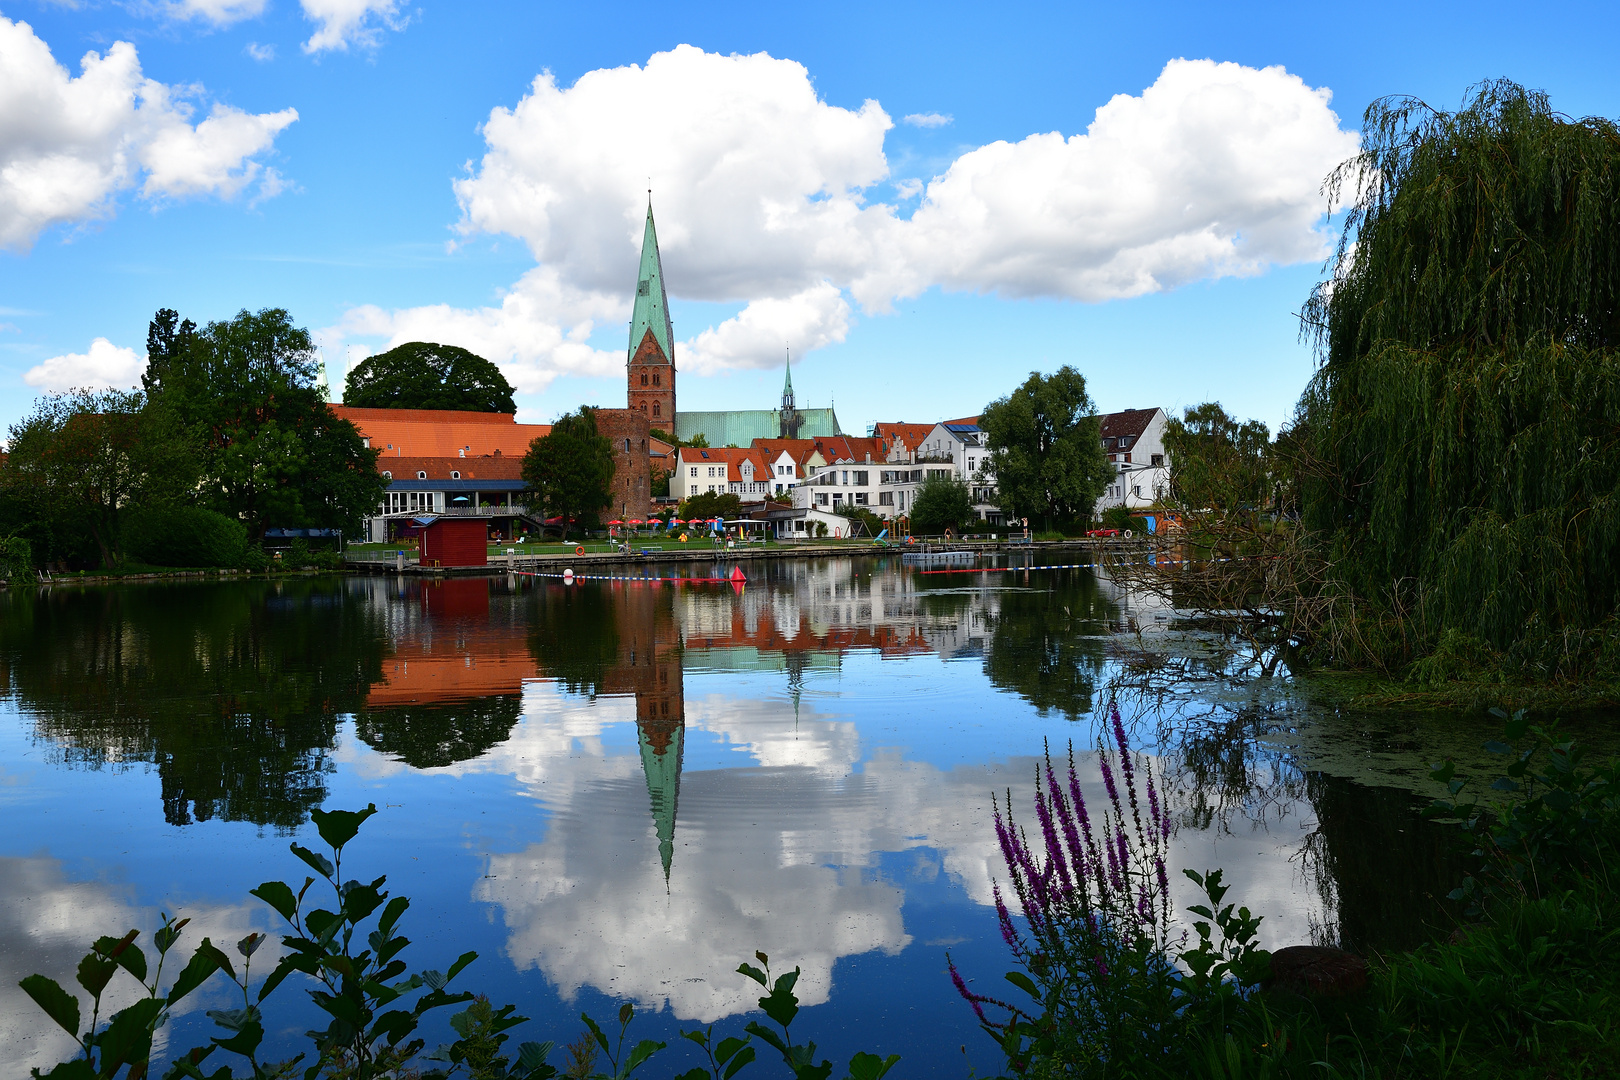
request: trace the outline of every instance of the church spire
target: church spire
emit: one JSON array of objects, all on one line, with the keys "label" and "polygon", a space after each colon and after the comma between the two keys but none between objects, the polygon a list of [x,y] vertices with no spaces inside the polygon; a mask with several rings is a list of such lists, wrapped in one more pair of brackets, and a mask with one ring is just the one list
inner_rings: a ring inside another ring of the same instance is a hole
[{"label": "church spire", "polygon": [[673,338],[649,191],[649,197],[629,341],[629,356],[633,358],[647,333],[651,333],[670,364],[674,364]]},{"label": "church spire", "polygon": [[789,350],[785,366],[785,380],[782,398],[782,411],[789,414],[795,410],[794,393],[791,378],[791,355]]}]

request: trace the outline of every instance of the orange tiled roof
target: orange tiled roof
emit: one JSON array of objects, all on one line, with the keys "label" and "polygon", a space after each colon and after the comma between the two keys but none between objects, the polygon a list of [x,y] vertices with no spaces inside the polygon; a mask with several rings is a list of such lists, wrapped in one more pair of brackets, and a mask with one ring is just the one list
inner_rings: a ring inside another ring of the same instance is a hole
[{"label": "orange tiled roof", "polygon": [[378,460],[378,470],[390,473],[394,481],[416,479],[418,471],[427,472],[427,480],[450,480],[452,470],[460,473],[459,479],[468,480],[509,481],[521,480],[522,458],[515,456],[473,458],[445,457],[393,457],[385,455]]},{"label": "orange tiled roof", "polygon": [[464,450],[466,458],[492,455],[498,451],[504,456],[522,458],[534,439],[550,434],[550,425],[516,424],[515,414],[466,412],[445,410],[373,409],[332,405],[334,414],[353,423],[385,457],[426,457],[459,458]]},{"label": "orange tiled roof", "polygon": [[874,426],[875,436],[884,440],[887,445],[897,439],[906,450],[914,451],[923,444],[935,425],[901,422],[880,422]]},{"label": "orange tiled roof", "polygon": [[770,474],[771,470],[763,453],[757,447],[739,448],[700,448],[684,447],[679,450],[679,462],[693,464],[705,462],[712,464],[726,463],[729,471],[739,469],[744,461],[754,462],[756,477],[763,477]]},{"label": "orange tiled roof", "polygon": [[828,463],[839,462],[864,463],[869,454],[873,464],[885,462],[890,450],[887,441],[880,437],[833,436],[814,440]]}]

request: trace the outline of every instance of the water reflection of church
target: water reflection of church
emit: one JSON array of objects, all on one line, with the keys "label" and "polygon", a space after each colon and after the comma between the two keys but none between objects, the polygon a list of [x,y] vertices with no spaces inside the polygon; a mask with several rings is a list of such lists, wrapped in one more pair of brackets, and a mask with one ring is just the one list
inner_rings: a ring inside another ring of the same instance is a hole
[{"label": "water reflection of church", "polygon": [[[684,668],[690,654],[706,672],[782,671],[795,706],[807,672],[837,668],[846,654],[857,650],[894,658],[929,653],[953,658],[980,654],[995,605],[993,591],[973,599],[958,593],[945,605],[897,575],[849,573],[846,564],[838,568],[800,565],[745,590],[631,582],[565,586],[548,582],[482,578],[451,579],[411,586],[405,605],[384,595],[400,587],[375,578],[368,581],[388,615],[393,646],[359,720],[366,742],[422,768],[475,757],[507,738],[520,717],[524,682],[553,679],[571,693],[634,698],[639,755],[666,880],[672,867],[685,739]],[[483,716],[474,732],[467,716]],[[490,713],[505,718],[491,725]]]}]

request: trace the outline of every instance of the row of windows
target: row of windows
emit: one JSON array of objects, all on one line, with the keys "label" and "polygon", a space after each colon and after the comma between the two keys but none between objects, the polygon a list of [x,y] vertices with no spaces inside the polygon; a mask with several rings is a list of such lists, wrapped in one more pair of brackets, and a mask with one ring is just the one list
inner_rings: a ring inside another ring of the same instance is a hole
[{"label": "row of windows", "polygon": [[[661,385],[660,379],[661,377],[659,372],[655,371],[651,373],[651,386],[656,387]],[[643,369],[640,375],[640,382],[642,386],[649,386],[649,373]]]},{"label": "row of windows", "polygon": [[[449,477],[454,480],[458,480],[463,479],[459,470],[452,470]],[[421,480],[427,480],[427,472],[419,470],[416,474],[416,479]],[[381,474],[385,480],[393,481],[393,475],[391,471],[385,471]]]},{"label": "row of windows", "polygon": [[[661,416],[661,404],[656,401],[652,403],[651,416],[656,417]],[[642,403],[638,408],[644,413],[648,411],[646,403]]]}]

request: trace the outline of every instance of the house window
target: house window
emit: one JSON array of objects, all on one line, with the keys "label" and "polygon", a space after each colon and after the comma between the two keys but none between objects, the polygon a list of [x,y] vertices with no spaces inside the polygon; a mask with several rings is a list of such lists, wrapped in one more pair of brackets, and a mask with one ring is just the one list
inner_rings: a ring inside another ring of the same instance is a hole
[{"label": "house window", "polygon": [[1150,462],[1152,467],[1162,467],[1164,464],[1164,454],[1154,454],[1150,456]]},{"label": "house window", "polygon": [[849,476],[849,471],[845,470],[842,473],[842,483],[845,485],[849,485],[850,481]]},{"label": "house window", "polygon": [[854,484],[858,486],[865,486],[869,484],[869,472],[863,470],[854,472]]},{"label": "house window", "polygon": [[1141,497],[1141,487],[1138,485],[1133,485],[1132,490],[1133,496],[1137,497]]},{"label": "house window", "polygon": [[698,476],[698,467],[693,465],[690,469],[690,476],[694,478]]},{"label": "house window", "polygon": [[857,492],[854,496],[854,502],[858,505],[868,505],[868,495],[864,492]]},{"label": "house window", "polygon": [[817,493],[817,504],[825,506],[829,501],[828,493],[824,492]]},{"label": "house window", "polygon": [[832,495],[832,504],[835,506],[839,505],[844,499],[844,493],[840,492],[834,492]]},{"label": "house window", "polygon": [[427,475],[425,471],[418,470],[417,475],[417,480],[423,480],[427,479]]},{"label": "house window", "polygon": [[451,473],[451,479],[456,480],[461,480],[461,472],[453,470]]},{"label": "house window", "polygon": [[391,471],[384,471],[382,474],[383,478],[390,481],[393,479]]},{"label": "house window", "polygon": [[970,456],[967,460],[967,468],[970,473],[976,469],[976,460]]},{"label": "house window", "polygon": [[894,506],[894,492],[883,491],[878,494],[878,504],[884,506]]}]

